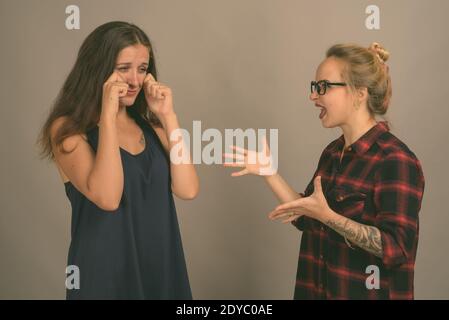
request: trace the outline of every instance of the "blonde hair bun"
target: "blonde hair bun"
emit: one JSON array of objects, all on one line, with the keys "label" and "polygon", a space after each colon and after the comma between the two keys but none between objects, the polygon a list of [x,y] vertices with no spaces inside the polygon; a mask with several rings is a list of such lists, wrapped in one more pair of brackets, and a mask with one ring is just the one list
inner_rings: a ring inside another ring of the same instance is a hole
[{"label": "blonde hair bun", "polygon": [[369,50],[370,50],[376,53],[376,54],[380,61],[384,63],[389,59],[390,55],[390,53],[380,44],[376,42],[374,42],[370,45]]}]

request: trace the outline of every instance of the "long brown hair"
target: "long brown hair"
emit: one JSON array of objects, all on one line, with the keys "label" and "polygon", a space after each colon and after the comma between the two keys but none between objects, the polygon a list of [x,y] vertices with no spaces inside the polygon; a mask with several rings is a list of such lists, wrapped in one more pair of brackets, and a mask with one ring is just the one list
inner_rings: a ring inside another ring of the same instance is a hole
[{"label": "long brown hair", "polygon": [[[73,135],[85,133],[97,125],[100,117],[103,85],[114,70],[119,52],[126,47],[142,43],[149,51],[148,71],[157,79],[157,74],[154,53],[151,43],[147,35],[138,27],[130,23],[118,21],[114,21],[103,24],[90,33],[80,47],[76,61],[56,99],[42,128],[38,140],[42,158],[53,160],[52,143],[60,148],[64,139]],[[127,108],[132,108],[147,121],[156,126],[162,125],[155,115],[148,110],[143,90],[141,90],[136,98],[135,103]],[[53,123],[59,116],[67,119],[55,134],[52,141],[50,130]]]}]

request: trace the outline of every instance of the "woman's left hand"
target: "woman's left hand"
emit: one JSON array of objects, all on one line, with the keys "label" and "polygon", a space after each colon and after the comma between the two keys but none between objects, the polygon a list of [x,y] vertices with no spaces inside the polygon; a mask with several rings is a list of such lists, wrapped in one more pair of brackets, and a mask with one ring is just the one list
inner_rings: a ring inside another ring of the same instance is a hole
[{"label": "woman's left hand", "polygon": [[160,83],[155,80],[151,73],[148,73],[145,78],[143,83],[143,87],[145,95],[146,100],[150,110],[152,112],[160,119],[164,117],[169,115],[174,114],[172,92],[170,88]]},{"label": "woman's left hand", "polygon": [[286,223],[291,222],[299,218],[300,216],[305,215],[311,218],[321,221],[325,216],[329,212],[330,208],[324,195],[322,190],[321,181],[321,177],[317,176],[314,180],[314,190],[313,194],[308,197],[300,198],[296,200],[289,202],[283,204],[276,207],[273,211],[269,213],[269,219],[274,220],[285,219],[281,222]]}]

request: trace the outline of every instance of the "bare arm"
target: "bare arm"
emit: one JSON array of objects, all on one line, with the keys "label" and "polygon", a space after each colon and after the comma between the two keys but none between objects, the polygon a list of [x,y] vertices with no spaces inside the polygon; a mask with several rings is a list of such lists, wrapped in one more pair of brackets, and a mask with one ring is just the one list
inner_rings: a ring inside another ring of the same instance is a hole
[{"label": "bare arm", "polygon": [[[123,190],[123,172],[118,144],[117,131],[114,121],[101,121],[99,131],[99,139],[97,153],[95,154],[89,144],[82,135],[75,135],[67,138],[62,142],[62,148],[70,153],[63,153],[60,149],[53,145],[53,151],[55,158],[57,164],[75,187],[91,201],[104,210],[109,211],[115,210],[118,206]],[[64,119],[61,118],[55,121],[52,129],[53,133],[64,123]]]},{"label": "bare arm", "polygon": [[88,188],[97,192],[103,200],[107,208],[114,210],[118,207],[122,196],[124,185],[124,177],[122,164],[121,160],[117,130],[115,119],[102,119],[99,124],[99,141],[94,165],[87,181]]},{"label": "bare arm", "polygon": [[[114,72],[103,87],[103,100],[102,109],[99,126],[99,139],[96,155],[82,134],[71,136],[65,139],[62,144],[62,148],[70,153],[63,153],[58,146],[53,145],[53,152],[58,165],[76,188],[91,201],[104,210],[109,211],[116,210],[119,206],[123,191],[124,179],[119,146],[116,122],[116,118],[119,105],[119,97],[126,95],[127,85],[120,81],[120,76]],[[52,138],[67,119],[59,118],[52,124]]]},{"label": "bare arm", "polygon": [[[190,200],[195,198],[199,191],[199,180],[194,166],[190,157],[190,155],[188,161],[184,161],[180,163],[175,163],[170,160],[170,168],[172,180],[172,192],[178,197],[184,200]],[[176,114],[172,114],[160,118],[164,128],[156,128],[155,130],[168,154],[170,154],[170,152],[175,145],[181,153],[186,154],[190,153],[183,139],[174,141],[170,139],[171,134],[175,131],[180,129]]]},{"label": "bare arm", "polygon": [[277,173],[273,174],[275,175],[265,176],[264,175],[264,179],[279,201],[280,203],[284,203],[292,201],[301,198],[301,195],[291,188],[291,186]]},{"label": "bare arm", "polygon": [[[249,150],[235,146],[230,146],[236,153],[228,153],[222,154],[225,160],[224,167],[240,168],[240,171],[232,173],[232,177],[237,177],[250,174],[264,177],[264,180],[280,202],[281,203],[286,203],[301,198],[301,195],[291,188],[291,187],[277,172],[277,167],[275,170],[273,167],[272,157],[270,149],[265,138],[263,140],[263,147],[261,151],[257,152],[253,150]],[[262,163],[260,160],[265,158],[270,159],[270,163],[266,164]]]},{"label": "bare arm", "polygon": [[[190,153],[183,140],[179,141],[171,141],[170,138],[173,132],[177,132],[180,128],[173,105],[173,95],[171,89],[167,86],[156,81],[151,73],[148,73],[144,81],[144,87],[145,97],[150,110],[156,115],[162,124],[163,128],[154,128],[157,134],[166,151],[169,155],[174,145],[181,146],[181,150],[185,155]],[[185,200],[189,200],[195,198],[199,191],[199,180],[189,154],[189,160],[175,163],[170,158],[170,170],[172,181],[172,191],[178,197]]]},{"label": "bare arm", "polygon": [[336,213],[332,211],[322,222],[327,225],[341,235],[348,241],[371,253],[380,258],[382,258],[383,253],[382,248],[381,233],[377,227],[361,224]]},{"label": "bare arm", "polygon": [[[344,237],[348,245],[352,247],[348,241],[349,241],[370,253],[378,257],[382,257],[383,255],[381,235],[380,231],[377,227],[361,224],[345,217],[332,210],[329,206],[323,192],[321,182],[321,176],[316,176],[313,181],[314,185],[314,191],[310,196],[301,198],[279,206],[269,214],[271,219],[284,219],[287,215],[287,219],[283,222],[291,222],[301,216],[306,216],[315,219],[328,226]],[[294,214],[287,214],[292,211]]]}]

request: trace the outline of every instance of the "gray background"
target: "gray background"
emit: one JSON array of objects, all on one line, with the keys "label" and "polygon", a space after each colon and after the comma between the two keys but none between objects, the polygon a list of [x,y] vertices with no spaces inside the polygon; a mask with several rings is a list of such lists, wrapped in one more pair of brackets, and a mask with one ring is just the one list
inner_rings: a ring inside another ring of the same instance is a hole
[{"label": "gray background", "polygon": [[[303,191],[315,170],[320,153],[327,144],[341,134],[339,129],[326,130],[321,127],[317,110],[308,99],[309,83],[327,48],[337,42],[354,42],[368,46],[373,41],[380,41],[392,54],[390,64],[394,95],[388,118],[393,124],[392,131],[414,151],[422,163],[426,179],[426,188],[421,214],[420,240],[415,275],[416,298],[449,299],[448,212],[446,201],[448,175],[443,166],[449,161],[447,144],[449,115],[447,99],[448,56],[447,17],[449,10],[449,1],[300,1],[276,0],[106,1],[46,1],[0,0],[0,30],[2,45],[0,52],[1,130],[0,299],[63,299],[66,259],[70,236],[70,207],[60,178],[53,164],[38,160],[35,139],[51,105],[73,64],[81,42],[98,25],[111,20],[123,20],[135,23],[148,33],[156,49],[160,80],[172,86],[175,96],[175,107],[183,127],[192,130],[192,120],[201,120],[203,129],[217,127],[223,134],[225,128],[279,128],[279,172],[299,191]],[[200,165],[201,193],[193,202],[176,201],[193,294],[198,299],[292,299],[300,236],[294,227],[269,221],[266,215],[277,203],[261,177],[230,178],[232,170],[216,165]],[[81,29],[70,31],[65,28],[65,6],[77,4],[81,12]],[[371,4],[380,6],[381,30],[373,31],[365,28],[365,7]]]}]

